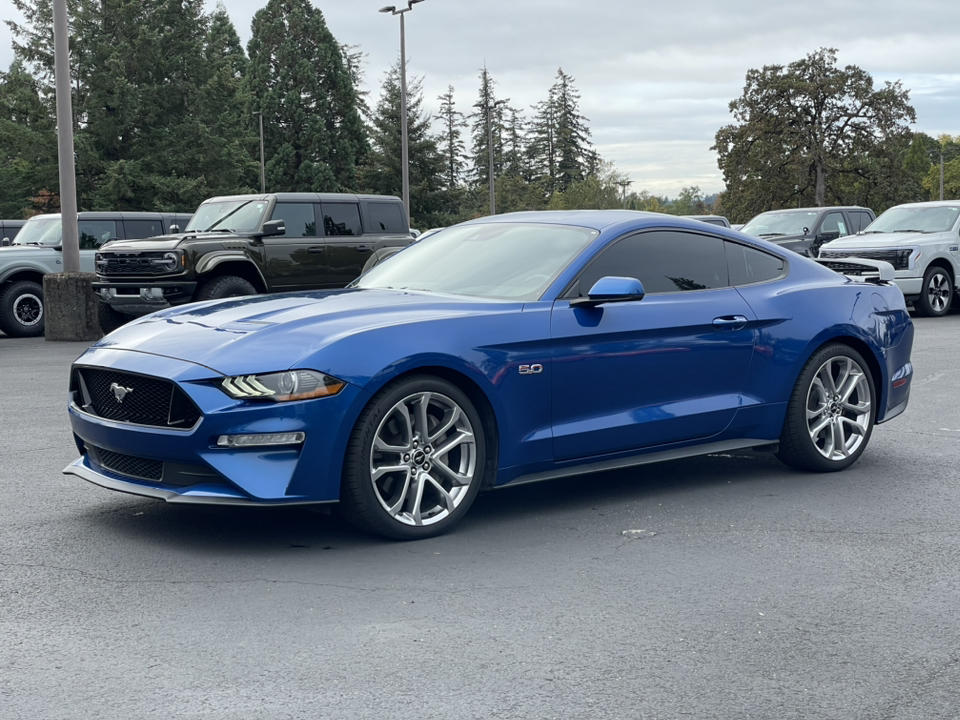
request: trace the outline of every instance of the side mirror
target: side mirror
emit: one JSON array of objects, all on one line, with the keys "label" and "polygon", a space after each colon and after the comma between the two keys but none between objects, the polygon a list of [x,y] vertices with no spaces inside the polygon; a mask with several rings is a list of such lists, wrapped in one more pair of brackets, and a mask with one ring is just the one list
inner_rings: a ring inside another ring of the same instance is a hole
[{"label": "side mirror", "polygon": [[178,234],[180,233],[180,229],[179,225],[175,224],[171,224],[169,228],[169,234]]},{"label": "side mirror", "polygon": [[586,298],[576,298],[570,301],[571,307],[595,307],[603,303],[639,301],[646,295],[640,279],[629,277],[606,276],[598,280],[590,290]]},{"label": "side mirror", "polygon": [[284,220],[271,220],[264,223],[260,235],[263,236],[273,236],[285,234],[285,225]]},{"label": "side mirror", "polygon": [[0,247],[6,247],[12,245],[11,241],[9,237],[4,237],[0,242]]},{"label": "side mirror", "polygon": [[822,232],[816,236],[816,240],[821,243],[823,243],[838,239],[840,236],[839,230],[835,231]]}]

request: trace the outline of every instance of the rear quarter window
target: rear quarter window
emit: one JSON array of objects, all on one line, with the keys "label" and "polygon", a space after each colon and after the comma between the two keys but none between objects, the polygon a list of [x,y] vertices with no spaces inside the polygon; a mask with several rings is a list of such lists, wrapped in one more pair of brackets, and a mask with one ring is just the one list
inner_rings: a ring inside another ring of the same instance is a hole
[{"label": "rear quarter window", "polygon": [[739,286],[765,282],[779,278],[784,274],[784,261],[780,258],[747,246],[728,241],[724,243],[729,271],[730,285]]},{"label": "rear quarter window", "polygon": [[401,208],[398,203],[370,202],[366,204],[366,212],[369,222],[364,231],[372,233],[406,233],[410,230],[405,225]]}]

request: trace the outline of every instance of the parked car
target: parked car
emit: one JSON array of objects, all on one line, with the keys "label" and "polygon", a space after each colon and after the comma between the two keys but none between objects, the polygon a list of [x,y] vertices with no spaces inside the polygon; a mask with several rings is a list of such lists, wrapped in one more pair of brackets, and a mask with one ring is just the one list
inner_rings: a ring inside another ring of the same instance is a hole
[{"label": "parked car", "polygon": [[[25,222],[10,246],[0,247],[0,329],[9,336],[22,337],[42,335],[45,329],[42,278],[47,272],[62,272],[61,222],[59,213],[34,216]],[[94,272],[94,251],[104,243],[117,238],[140,238],[166,233],[177,226],[183,227],[189,220],[190,214],[138,212],[78,212],[81,272]]]},{"label": "parked car", "polygon": [[707,223],[729,228],[732,227],[726,217],[717,215],[685,215],[680,217],[699,220]]},{"label": "parked car", "polygon": [[14,220],[0,219],[0,247],[9,246],[25,223],[25,220]]},{"label": "parked car", "polygon": [[346,518],[367,531],[411,540],[443,532],[460,519],[482,489],[744,448],[775,450],[787,465],[818,473],[844,469],[859,459],[875,425],[903,412],[910,392],[913,327],[901,292],[886,279],[890,267],[867,259],[844,264],[873,268],[875,277],[848,278],[772,244],[659,214],[619,210],[502,214],[454,226],[406,249],[344,289],[225,299],[164,310],[128,323],[93,346],[76,361],[71,371],[69,415],[81,457],[63,471],[107,488],[177,503],[264,505],[337,502]]},{"label": "parked car", "polygon": [[823,243],[858,232],[867,226],[876,217],[871,209],[857,206],[834,206],[834,207],[785,209],[766,212],[756,216],[740,228],[741,232],[768,240],[803,255],[816,258],[818,250]]},{"label": "parked car", "polygon": [[895,270],[895,282],[920,315],[935,317],[946,315],[955,297],[960,269],[960,200],[905,204],[888,209],[860,234],[829,242],[820,248],[820,257],[827,258],[851,257],[864,258],[889,262]]},{"label": "parked car", "polygon": [[391,196],[303,193],[279,193],[212,198],[202,203],[182,235],[154,238],[148,242],[114,242],[102,248],[95,259],[98,279],[94,286],[100,297],[100,323],[107,333],[134,317],[189,302],[270,292],[343,287],[359,275],[369,255],[384,246],[404,247],[414,241],[401,199]]}]

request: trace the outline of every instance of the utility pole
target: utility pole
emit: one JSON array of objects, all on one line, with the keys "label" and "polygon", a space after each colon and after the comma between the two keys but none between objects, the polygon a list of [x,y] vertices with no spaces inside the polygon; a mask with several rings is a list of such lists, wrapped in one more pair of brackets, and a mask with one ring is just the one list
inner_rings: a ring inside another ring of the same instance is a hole
[{"label": "utility pole", "polygon": [[64,272],[80,272],[80,266],[75,167],[71,89],[69,62],[69,31],[66,0],[54,0],[53,8],[55,52],[55,79],[60,201],[62,232],[61,242]]},{"label": "utility pole", "polygon": [[488,179],[490,202],[490,215],[496,215],[495,186],[494,153],[492,125],[492,118],[491,109],[506,102],[506,100],[501,100],[490,103],[490,93],[488,87],[486,107],[486,116],[488,136]]},{"label": "utility pole", "polygon": [[616,183],[621,187],[622,201],[623,207],[625,210],[627,205],[626,200],[626,191],[628,187],[632,184],[632,180],[621,180]]},{"label": "utility pole", "polygon": [[264,142],[263,120],[262,111],[255,112],[259,117],[259,130],[260,152],[260,177],[261,193],[265,193],[265,165]]},{"label": "utility pole", "polygon": [[940,171],[939,194],[939,199],[942,201],[944,198],[944,167],[943,154],[941,151],[940,156]]}]

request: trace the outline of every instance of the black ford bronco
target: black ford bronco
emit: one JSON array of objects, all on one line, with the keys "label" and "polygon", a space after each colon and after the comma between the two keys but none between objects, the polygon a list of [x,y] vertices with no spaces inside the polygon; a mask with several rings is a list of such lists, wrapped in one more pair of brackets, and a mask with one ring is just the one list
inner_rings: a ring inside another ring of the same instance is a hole
[{"label": "black ford bronco", "polygon": [[310,193],[277,193],[211,198],[202,204],[182,233],[131,241],[115,241],[104,245],[97,254],[95,291],[100,299],[100,320],[102,329],[107,333],[135,316],[187,302],[284,291],[343,287],[358,276],[371,252],[387,246],[406,246],[414,240],[400,198],[388,196]]}]

